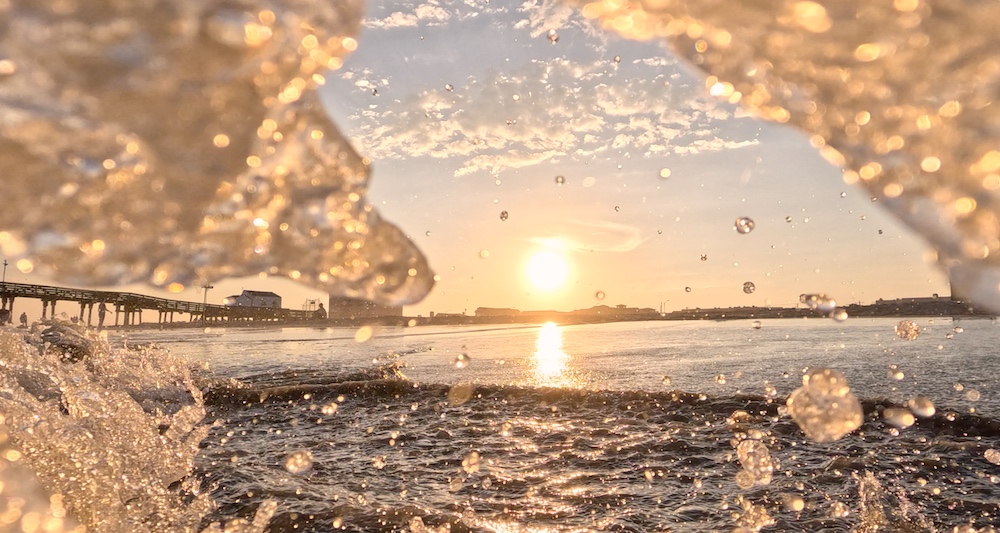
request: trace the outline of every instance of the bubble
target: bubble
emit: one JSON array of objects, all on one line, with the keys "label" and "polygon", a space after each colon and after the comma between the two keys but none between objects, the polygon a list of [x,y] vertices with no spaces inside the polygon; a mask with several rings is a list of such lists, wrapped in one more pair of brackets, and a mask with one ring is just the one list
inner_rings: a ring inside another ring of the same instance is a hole
[{"label": "bubble", "polygon": [[462,469],[468,474],[472,474],[479,471],[481,458],[479,453],[475,451],[472,451],[463,458],[462,465]]},{"label": "bubble", "polygon": [[508,213],[505,209],[503,212],[502,210],[499,216],[501,221],[506,221],[508,218]]},{"label": "bubble", "polygon": [[933,416],[935,414],[936,408],[931,400],[923,396],[917,396],[907,401],[907,405],[912,412],[917,416],[925,418]]},{"label": "bubble", "polygon": [[454,86],[451,84],[449,83],[444,85],[445,89],[450,92],[454,90]]},{"label": "bubble", "polygon": [[751,232],[755,226],[755,222],[751,218],[747,217],[741,217],[736,219],[735,223],[734,228],[738,233],[743,234],[747,234]]},{"label": "bubble", "polygon": [[883,414],[882,415],[886,422],[898,428],[903,429],[912,426],[915,422],[915,417],[908,409],[902,408],[894,408],[890,407],[883,410]]},{"label": "bubble", "polygon": [[471,364],[471,359],[466,353],[461,353],[456,355],[451,364],[457,369],[461,369],[466,367]]},{"label": "bubble", "polygon": [[287,455],[284,461],[284,467],[289,473],[296,474],[302,474],[310,470],[313,465],[313,457],[310,451],[304,450],[299,450]]},{"label": "bubble", "polygon": [[669,168],[663,167],[665,168],[660,169],[659,173],[659,177],[662,179],[666,179],[670,177],[672,172]]},{"label": "bubble", "polygon": [[336,414],[339,407],[337,403],[333,402],[324,405],[321,410],[322,414],[329,416]]},{"label": "bubble", "polygon": [[755,284],[752,282],[748,281],[743,283],[743,292],[747,294],[751,294],[754,293],[755,289]]},{"label": "bubble", "polygon": [[895,334],[900,338],[904,340],[914,340],[919,337],[920,331],[919,326],[913,320],[902,320],[896,325],[894,327]]},{"label": "bubble", "polygon": [[459,383],[454,385],[449,389],[448,398],[449,405],[458,406],[467,402],[471,399],[474,387],[471,383]]},{"label": "bubble", "polygon": [[786,401],[789,414],[808,437],[817,442],[831,442],[837,440],[860,427],[863,420],[863,412],[858,398],[851,392],[845,376],[838,371],[826,368],[812,369],[802,377],[803,386],[795,390]]},{"label": "bubble", "polygon": [[560,186],[565,184],[565,177],[560,175],[555,177],[555,183]]},{"label": "bubble", "polygon": [[708,257],[707,258],[707,254],[701,254],[700,258],[702,262],[703,261],[707,261]]},{"label": "bubble", "polygon": [[848,313],[845,309],[841,308],[837,308],[830,314],[830,318],[837,322],[842,322],[846,321],[849,317]]},{"label": "bubble", "polygon": [[756,320],[752,322],[751,327],[754,329],[758,330],[762,328],[762,322],[758,320]]},{"label": "bubble", "polygon": [[554,29],[550,29],[547,33],[547,37],[550,42],[550,43],[554,44],[558,41],[559,37],[557,31]]},{"label": "bubble", "polygon": [[1000,452],[996,449],[990,448],[985,451],[984,454],[985,459],[991,463],[998,465],[1000,465]]},{"label": "bubble", "polygon": [[606,296],[605,292],[603,291],[597,291],[595,294],[595,298],[598,300],[603,300]]},{"label": "bubble", "polygon": [[965,396],[967,400],[975,402],[980,400],[981,396],[980,392],[975,389],[971,389],[966,392]]},{"label": "bubble", "polygon": [[661,380],[661,383],[665,386],[670,386],[672,383],[672,378],[669,376],[663,376]]},{"label": "bubble", "polygon": [[685,292],[686,292],[690,293],[692,290],[693,289],[689,286],[688,286],[684,288]]}]

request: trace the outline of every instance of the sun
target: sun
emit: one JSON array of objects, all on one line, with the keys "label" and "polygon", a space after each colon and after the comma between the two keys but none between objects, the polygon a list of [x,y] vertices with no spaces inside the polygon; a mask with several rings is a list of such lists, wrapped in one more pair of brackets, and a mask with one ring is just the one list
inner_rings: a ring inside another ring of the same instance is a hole
[{"label": "sun", "polygon": [[530,257],[526,266],[526,274],[531,285],[536,289],[542,291],[550,291],[558,289],[566,283],[569,273],[569,265],[564,255],[552,250],[539,250]]}]

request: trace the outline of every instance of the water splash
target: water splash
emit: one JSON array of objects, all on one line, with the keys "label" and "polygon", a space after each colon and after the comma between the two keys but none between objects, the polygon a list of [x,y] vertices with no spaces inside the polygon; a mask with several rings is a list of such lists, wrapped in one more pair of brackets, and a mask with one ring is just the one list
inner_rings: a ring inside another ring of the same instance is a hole
[{"label": "water splash", "polygon": [[745,106],[758,116],[802,129],[823,157],[842,170],[845,182],[863,187],[872,197],[936,247],[938,264],[949,274],[956,295],[1000,313],[1000,150],[1000,134],[992,125],[1000,121],[1000,110],[993,103],[1000,72],[994,51],[1000,42],[992,22],[1000,18],[1000,3],[970,2],[957,6],[946,0],[893,2],[874,5],[862,0],[821,3],[810,1],[744,4],[735,10],[730,3],[671,0],[606,1],[602,0],[565,0],[606,29],[634,39],[667,39],[676,53],[708,73],[704,86],[713,96]]},{"label": "water splash", "polygon": [[[225,2],[172,0],[157,4],[128,5],[94,0],[41,10],[31,2],[7,2],[0,6],[6,28],[0,35],[0,56],[18,68],[0,79],[0,171],[7,194],[21,201],[8,203],[0,217],[2,253],[25,270],[79,285],[111,285],[140,281],[177,291],[193,284],[261,273],[288,276],[333,294],[399,305],[420,300],[433,286],[433,274],[418,250],[395,226],[383,221],[365,198],[369,174],[368,161],[356,154],[329,120],[316,94],[327,70],[340,68],[343,56],[354,49],[363,3],[358,0],[329,3],[278,0],[245,11]],[[81,20],[99,20],[103,23],[81,32]]]},{"label": "water splash", "polygon": [[807,436],[817,442],[831,442],[837,440],[860,427],[863,420],[863,412],[858,398],[851,392],[845,376],[838,371],[826,368],[820,368],[811,370],[802,377],[803,386],[795,390],[788,398],[787,405],[789,414]]}]

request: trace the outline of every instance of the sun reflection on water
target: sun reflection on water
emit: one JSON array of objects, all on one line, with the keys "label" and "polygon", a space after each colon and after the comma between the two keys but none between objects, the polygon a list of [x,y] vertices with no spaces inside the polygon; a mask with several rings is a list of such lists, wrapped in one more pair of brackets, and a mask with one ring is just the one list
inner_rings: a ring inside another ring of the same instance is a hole
[{"label": "sun reflection on water", "polygon": [[569,357],[563,350],[562,329],[554,323],[548,321],[539,330],[534,357],[535,364],[534,377],[537,384],[543,386],[563,387],[573,385],[573,381],[566,371]]}]

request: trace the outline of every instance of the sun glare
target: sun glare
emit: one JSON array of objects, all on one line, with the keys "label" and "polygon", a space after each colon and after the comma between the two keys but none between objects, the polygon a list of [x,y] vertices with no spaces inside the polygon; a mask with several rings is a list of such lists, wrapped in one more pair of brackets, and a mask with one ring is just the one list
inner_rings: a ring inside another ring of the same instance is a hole
[{"label": "sun glare", "polygon": [[556,251],[550,250],[540,250],[532,255],[528,261],[526,268],[526,273],[529,281],[534,288],[543,291],[549,291],[557,289],[564,285],[567,280],[569,272],[569,266],[565,257]]}]

